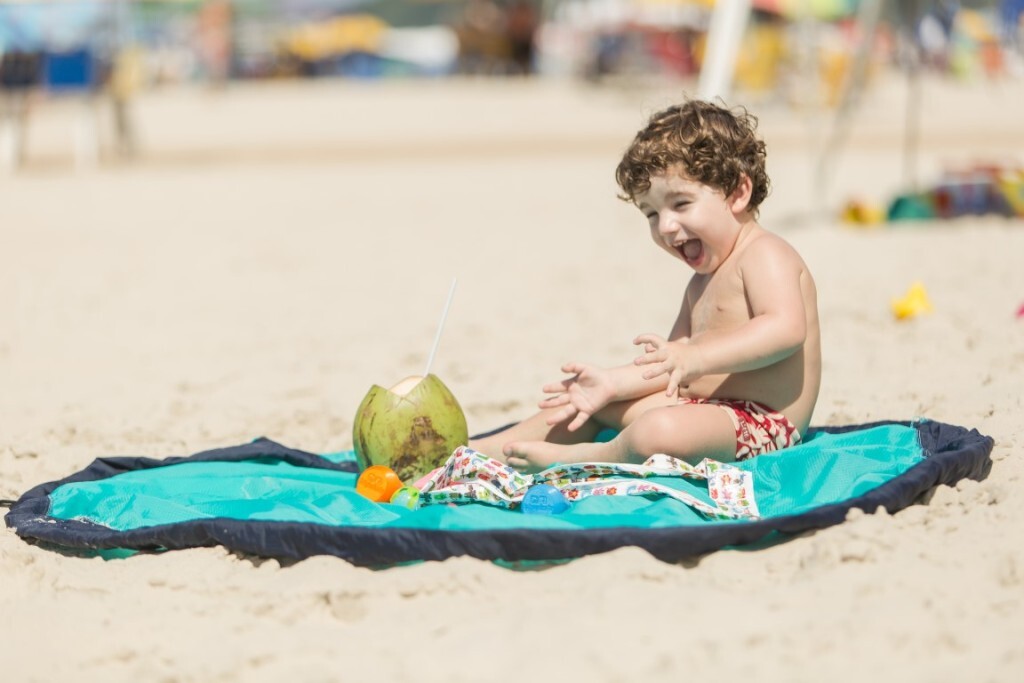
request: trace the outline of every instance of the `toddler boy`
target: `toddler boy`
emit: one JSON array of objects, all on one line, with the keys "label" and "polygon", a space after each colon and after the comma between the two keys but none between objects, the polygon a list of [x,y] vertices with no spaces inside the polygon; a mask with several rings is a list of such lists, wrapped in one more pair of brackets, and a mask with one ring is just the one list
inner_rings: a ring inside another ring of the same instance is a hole
[{"label": "toddler boy", "polygon": [[[572,377],[542,387],[547,395],[539,413],[501,432],[470,443],[472,448],[522,470],[535,471],[560,462],[642,462],[658,452],[693,462],[709,457],[720,461],[741,460],[797,443],[809,424],[821,382],[820,338],[815,283],[805,263],[786,241],[757,224],[758,208],[769,192],[764,143],[755,135],[756,119],[746,112],[695,100],[656,113],[630,144],[615,172],[624,199],[635,204],[647,219],[654,244],[694,271],[668,337],[645,332],[633,340],[644,352],[630,364],[607,369],[572,361],[561,368]],[[592,441],[602,426],[620,430],[612,441],[597,444]]]}]

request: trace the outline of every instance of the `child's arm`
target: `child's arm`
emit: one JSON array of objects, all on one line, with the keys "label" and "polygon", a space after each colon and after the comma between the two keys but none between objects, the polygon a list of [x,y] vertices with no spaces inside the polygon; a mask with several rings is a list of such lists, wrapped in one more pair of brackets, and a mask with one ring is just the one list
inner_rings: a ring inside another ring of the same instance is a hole
[{"label": "child's arm", "polygon": [[[606,369],[581,363],[566,363],[561,370],[574,376],[559,382],[543,386],[544,393],[553,394],[539,403],[540,408],[563,408],[547,419],[548,424],[553,425],[572,419],[568,427],[568,431],[574,431],[580,427],[594,414],[610,403],[641,398],[663,391],[668,385],[668,378],[664,376],[647,377],[646,370],[633,364]],[[691,329],[691,299],[688,291],[683,300],[680,311],[668,339],[686,341]]]},{"label": "child's arm", "polygon": [[567,430],[574,431],[580,427],[594,414],[610,403],[647,396],[666,389],[667,377],[644,378],[645,370],[632,364],[608,369],[581,363],[568,363],[562,366],[562,371],[574,375],[562,381],[545,385],[542,391],[552,395],[538,403],[541,408],[562,408],[548,418],[547,423],[552,425],[561,423],[572,418]]},{"label": "child's arm", "polygon": [[671,396],[677,393],[679,385],[686,384],[703,375],[745,372],[770,366],[788,357],[801,348],[806,338],[806,313],[801,283],[805,267],[788,245],[774,240],[764,240],[759,249],[751,249],[741,271],[752,316],[750,320],[733,330],[712,332],[692,340],[668,341],[656,335],[647,334],[638,336],[633,343],[645,345],[645,353],[634,361],[639,366],[651,366],[642,374],[646,379],[669,375],[666,393]]}]

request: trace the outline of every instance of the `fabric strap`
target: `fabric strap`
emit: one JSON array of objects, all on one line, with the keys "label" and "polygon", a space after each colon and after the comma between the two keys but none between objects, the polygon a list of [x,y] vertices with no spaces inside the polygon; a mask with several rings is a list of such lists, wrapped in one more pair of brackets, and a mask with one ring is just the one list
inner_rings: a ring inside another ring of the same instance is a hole
[{"label": "fabric strap", "polygon": [[[641,465],[622,463],[579,463],[554,466],[532,475],[522,473],[465,445],[456,449],[446,463],[429,475],[420,487],[422,504],[436,504],[480,502],[508,509],[516,508],[522,501],[530,487],[539,484],[549,484],[561,491],[567,500],[574,502],[592,496],[666,496],[682,502],[709,519],[758,519],[759,515],[754,494],[753,473],[706,458],[695,466],[664,454],[653,455]],[[654,477],[679,477],[706,482],[712,506],[688,493],[648,480]]]}]

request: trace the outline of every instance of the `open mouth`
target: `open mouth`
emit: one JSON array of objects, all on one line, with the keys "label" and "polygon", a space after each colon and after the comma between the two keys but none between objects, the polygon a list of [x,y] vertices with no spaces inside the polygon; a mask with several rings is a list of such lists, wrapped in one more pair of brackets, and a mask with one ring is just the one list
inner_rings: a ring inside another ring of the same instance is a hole
[{"label": "open mouth", "polygon": [[703,254],[703,244],[698,238],[690,239],[675,247],[680,256],[689,264],[695,264],[699,262]]}]

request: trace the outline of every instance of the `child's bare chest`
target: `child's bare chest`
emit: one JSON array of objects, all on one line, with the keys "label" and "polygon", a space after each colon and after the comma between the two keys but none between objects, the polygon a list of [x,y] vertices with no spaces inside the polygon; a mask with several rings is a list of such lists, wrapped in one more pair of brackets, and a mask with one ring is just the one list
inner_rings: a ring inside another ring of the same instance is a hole
[{"label": "child's bare chest", "polygon": [[724,272],[720,270],[710,277],[696,283],[696,287],[691,289],[691,336],[706,332],[732,328],[749,320],[751,316],[742,281],[737,272]]}]

